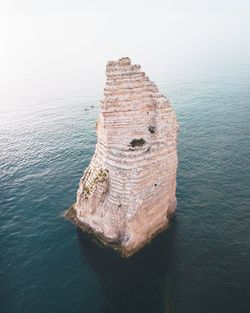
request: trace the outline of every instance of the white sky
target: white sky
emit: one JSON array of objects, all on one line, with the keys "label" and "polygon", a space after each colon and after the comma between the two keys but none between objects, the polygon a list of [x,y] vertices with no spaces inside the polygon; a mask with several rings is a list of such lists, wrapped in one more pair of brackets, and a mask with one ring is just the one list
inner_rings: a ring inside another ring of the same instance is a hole
[{"label": "white sky", "polygon": [[232,62],[237,59],[250,57],[250,0],[209,0],[205,1],[199,0],[174,0],[170,1],[164,0],[88,0],[0,0],[0,74],[1,78],[22,75],[24,71],[32,75],[40,72],[53,71],[67,72],[73,68],[89,69],[97,69],[104,65],[107,60],[128,56],[137,63],[148,64],[162,59],[166,62],[173,63],[184,63],[190,60],[199,60],[203,62],[214,59]]}]

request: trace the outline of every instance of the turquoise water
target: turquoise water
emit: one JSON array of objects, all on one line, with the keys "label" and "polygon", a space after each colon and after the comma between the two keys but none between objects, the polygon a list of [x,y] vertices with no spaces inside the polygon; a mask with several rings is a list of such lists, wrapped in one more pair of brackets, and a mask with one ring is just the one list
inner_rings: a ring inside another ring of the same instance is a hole
[{"label": "turquoise water", "polygon": [[[96,141],[94,128],[103,86],[103,77],[75,73],[59,77],[55,74],[47,77],[33,77],[29,80],[8,83],[0,93],[0,202],[1,214],[0,253],[0,312],[5,313],[54,313],[121,312],[230,313],[250,313],[250,167],[249,163],[250,147],[249,127],[250,107],[250,66],[244,65],[214,65],[206,68],[180,69],[161,66],[161,71],[155,70],[148,74],[159,86],[161,91],[169,97],[177,113],[180,126],[178,149],[179,159],[177,198],[178,206],[169,230],[161,234],[149,245],[128,260],[123,259],[111,250],[98,245],[61,217],[62,212],[74,202],[79,180],[93,153]],[[89,111],[84,111],[84,106],[92,106]]]}]

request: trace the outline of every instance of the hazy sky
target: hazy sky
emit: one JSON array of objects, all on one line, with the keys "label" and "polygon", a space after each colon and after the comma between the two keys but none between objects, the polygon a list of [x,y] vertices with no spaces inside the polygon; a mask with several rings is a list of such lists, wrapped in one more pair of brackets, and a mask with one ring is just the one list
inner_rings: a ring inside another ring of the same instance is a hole
[{"label": "hazy sky", "polygon": [[97,68],[104,65],[106,60],[119,58],[123,56],[130,56],[134,61],[142,64],[163,59],[171,64],[186,62],[197,59],[203,62],[214,59],[232,62],[236,59],[250,57],[250,0],[211,0],[207,1],[197,0],[153,0],[149,1],[141,0],[88,0],[0,0],[0,63],[1,77],[11,77],[22,75],[24,71],[33,76],[40,72],[53,71],[66,72],[74,68],[85,69]]}]

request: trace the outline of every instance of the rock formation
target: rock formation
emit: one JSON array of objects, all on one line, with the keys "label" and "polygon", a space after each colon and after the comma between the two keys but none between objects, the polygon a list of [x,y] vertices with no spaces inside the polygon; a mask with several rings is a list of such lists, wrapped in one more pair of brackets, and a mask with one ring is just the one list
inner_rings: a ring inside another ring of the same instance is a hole
[{"label": "rock formation", "polygon": [[103,242],[111,245],[120,250],[123,256],[129,256],[139,249],[155,235],[167,227],[169,219],[176,207],[176,189],[177,151],[176,147],[178,126],[175,113],[167,99],[159,93],[157,86],[141,70],[140,65],[132,65],[129,58],[123,58],[117,61],[108,61],[106,69],[106,86],[104,90],[104,98],[101,102],[99,117],[96,124],[97,142],[94,155],[89,165],[80,180],[76,203],[71,208],[76,223],[85,230],[92,233]]}]

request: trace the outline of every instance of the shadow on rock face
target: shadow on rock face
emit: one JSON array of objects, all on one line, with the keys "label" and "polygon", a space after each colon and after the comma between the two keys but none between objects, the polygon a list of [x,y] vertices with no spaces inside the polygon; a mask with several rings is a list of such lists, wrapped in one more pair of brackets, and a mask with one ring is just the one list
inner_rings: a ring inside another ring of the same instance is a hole
[{"label": "shadow on rock face", "polygon": [[102,290],[102,313],[126,313],[141,312],[146,313],[159,312],[174,312],[174,277],[175,275],[173,257],[173,249],[176,225],[176,221],[173,217],[169,229],[156,237],[153,241],[134,255],[127,259],[123,258],[110,248],[104,247],[86,235],[80,230],[78,230],[78,237],[83,258],[88,262],[99,278]]}]

